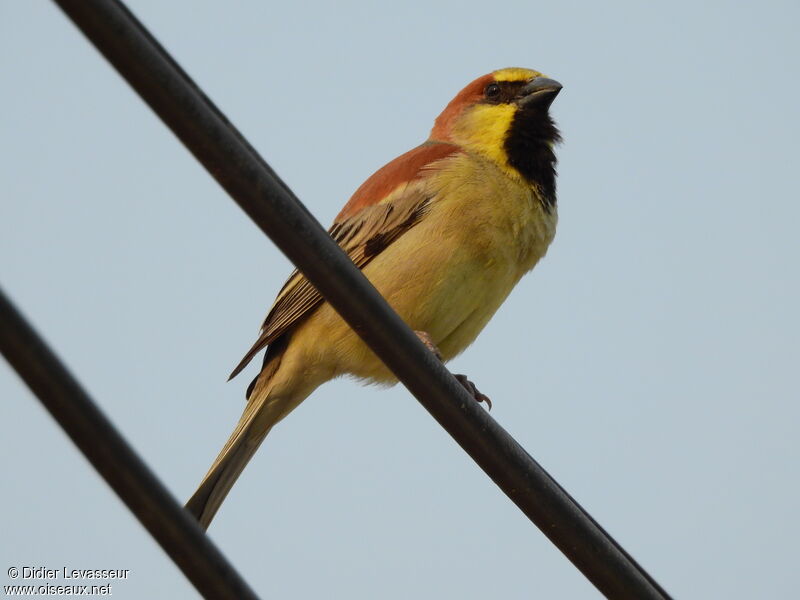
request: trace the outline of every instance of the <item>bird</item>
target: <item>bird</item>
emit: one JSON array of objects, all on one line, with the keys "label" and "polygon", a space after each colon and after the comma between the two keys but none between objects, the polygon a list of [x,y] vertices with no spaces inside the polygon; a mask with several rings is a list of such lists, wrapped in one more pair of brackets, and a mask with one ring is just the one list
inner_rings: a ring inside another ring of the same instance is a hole
[{"label": "bird", "polygon": [[[448,361],[472,343],[523,275],[533,269],[553,241],[557,222],[555,145],[562,140],[548,109],[563,86],[536,70],[515,67],[496,70],[471,82],[454,97],[436,119],[427,140],[378,169],[355,192],[335,218],[329,234],[418,336],[442,361]],[[185,507],[204,529],[208,527],[226,496],[270,430],[322,384],[344,374],[371,383],[396,384],[396,378],[303,275],[296,269],[285,283],[263,323],[259,337],[231,374],[232,379],[266,347],[262,368],[246,391],[247,403],[234,431]],[[458,378],[478,401],[489,401],[464,375]]]}]

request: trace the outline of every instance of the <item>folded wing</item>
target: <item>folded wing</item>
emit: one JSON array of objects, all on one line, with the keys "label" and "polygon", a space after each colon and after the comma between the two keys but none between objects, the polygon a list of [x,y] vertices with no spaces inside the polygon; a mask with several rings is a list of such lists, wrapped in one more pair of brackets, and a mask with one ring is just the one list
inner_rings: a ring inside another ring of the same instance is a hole
[{"label": "folded wing", "polygon": [[[362,269],[391,243],[410,229],[424,217],[433,198],[426,189],[424,176],[431,163],[457,152],[457,146],[436,143],[423,145],[403,155],[377,172],[355,193],[328,232],[342,248],[358,268]],[[263,324],[259,338],[232,372],[230,378],[234,377],[264,348],[275,341],[309,314],[324,301],[323,297],[301,272],[295,270],[279,293]]]}]

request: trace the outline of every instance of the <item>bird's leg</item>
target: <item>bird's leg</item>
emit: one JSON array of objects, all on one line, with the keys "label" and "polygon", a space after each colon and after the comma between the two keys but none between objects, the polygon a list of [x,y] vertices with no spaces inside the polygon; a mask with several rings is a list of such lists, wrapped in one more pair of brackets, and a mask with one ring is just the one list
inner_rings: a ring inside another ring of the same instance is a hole
[{"label": "bird's leg", "polygon": [[427,332],[414,330],[414,332],[423,344],[441,361],[443,361],[443,357],[437,346],[436,346],[431,337]]},{"label": "bird's leg", "polygon": [[[486,402],[489,411],[492,407],[492,403],[489,397],[479,391],[473,382],[468,379],[466,375],[460,374],[453,375],[459,382],[472,396],[478,402]],[[429,334],[423,331],[415,331],[415,333],[427,348],[441,361],[443,361],[442,355]]]}]

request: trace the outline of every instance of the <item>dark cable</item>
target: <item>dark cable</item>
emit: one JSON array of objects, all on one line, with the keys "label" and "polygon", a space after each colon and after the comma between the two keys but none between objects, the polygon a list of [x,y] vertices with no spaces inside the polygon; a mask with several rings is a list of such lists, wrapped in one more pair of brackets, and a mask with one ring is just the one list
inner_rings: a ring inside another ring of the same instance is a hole
[{"label": "dark cable", "polygon": [[100,474],[183,572],[204,598],[226,600],[258,599],[254,593],[189,514],[185,511],[121,436],[66,368],[0,290],[0,351],[50,413]]}]

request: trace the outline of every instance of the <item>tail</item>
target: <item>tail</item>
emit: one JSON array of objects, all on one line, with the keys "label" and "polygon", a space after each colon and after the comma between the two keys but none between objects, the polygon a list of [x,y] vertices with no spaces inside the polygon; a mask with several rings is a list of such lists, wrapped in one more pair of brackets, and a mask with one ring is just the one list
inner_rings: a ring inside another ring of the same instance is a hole
[{"label": "tail", "polygon": [[233,432],[196,491],[184,507],[195,517],[203,529],[207,528],[233,485],[272,427],[300,402],[292,402],[292,398],[275,397],[273,379],[280,362],[280,355],[263,369],[256,381],[244,412]]}]

